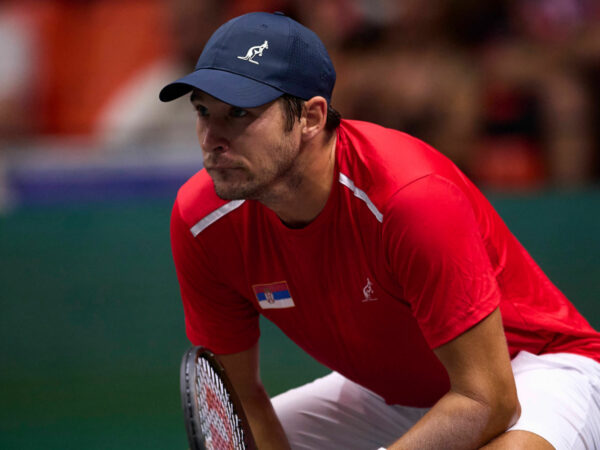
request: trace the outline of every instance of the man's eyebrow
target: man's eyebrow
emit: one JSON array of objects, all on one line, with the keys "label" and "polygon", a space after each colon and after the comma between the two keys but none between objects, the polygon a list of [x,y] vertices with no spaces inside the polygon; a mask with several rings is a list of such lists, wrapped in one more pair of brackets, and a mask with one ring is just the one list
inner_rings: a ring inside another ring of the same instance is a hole
[{"label": "man's eyebrow", "polygon": [[190,98],[190,102],[195,103],[193,102],[201,101],[200,96],[198,92],[194,90],[191,95]]}]

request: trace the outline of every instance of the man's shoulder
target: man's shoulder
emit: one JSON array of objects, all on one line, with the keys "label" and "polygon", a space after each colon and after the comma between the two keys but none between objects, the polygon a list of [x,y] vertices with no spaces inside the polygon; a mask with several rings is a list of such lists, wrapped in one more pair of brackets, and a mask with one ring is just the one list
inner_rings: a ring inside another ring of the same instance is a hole
[{"label": "man's shoulder", "polygon": [[202,169],[185,182],[181,187],[178,192],[176,200],[176,206],[181,219],[185,222],[195,235],[199,233],[205,227],[215,222],[231,210],[232,211],[243,204],[243,201],[230,201],[219,198],[216,193],[211,179],[206,170]]},{"label": "man's shoulder", "polygon": [[458,174],[458,169],[444,156],[423,141],[406,133],[367,122],[355,121],[344,121],[341,130],[342,153],[339,157],[340,172],[353,181],[356,186],[368,194],[371,199],[377,206],[385,209],[385,205],[394,194],[417,180],[436,174],[453,178]]}]

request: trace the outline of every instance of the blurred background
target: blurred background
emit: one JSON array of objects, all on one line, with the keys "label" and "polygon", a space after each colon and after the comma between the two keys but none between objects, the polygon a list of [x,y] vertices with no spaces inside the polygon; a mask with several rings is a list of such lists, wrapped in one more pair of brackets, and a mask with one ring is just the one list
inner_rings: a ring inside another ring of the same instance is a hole
[{"label": "blurred background", "polygon": [[[178,394],[179,360],[188,345],[183,330],[183,315],[168,242],[169,212],[178,187],[203,165],[194,130],[195,113],[186,99],[162,105],[156,98],[161,87],[191,70],[209,35],[227,19],[249,11],[283,11],[316,31],[329,50],[339,75],[332,102],[345,118],[368,120],[408,132],[430,143],[457,163],[485,192],[516,235],[553,280],[596,328],[600,328],[600,81],[600,2],[589,0],[365,0],[1,0],[0,15],[0,449],[130,448],[186,448]],[[272,395],[327,372],[309,359],[269,323],[262,323],[262,370],[267,389]]]}]

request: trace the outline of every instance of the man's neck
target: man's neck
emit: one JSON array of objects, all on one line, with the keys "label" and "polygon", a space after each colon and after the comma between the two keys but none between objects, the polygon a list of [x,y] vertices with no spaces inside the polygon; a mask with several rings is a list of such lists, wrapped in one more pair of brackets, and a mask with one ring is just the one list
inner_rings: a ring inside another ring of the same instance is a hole
[{"label": "man's neck", "polygon": [[332,133],[330,137],[313,148],[306,148],[302,150],[299,163],[286,181],[285,185],[278,189],[278,193],[270,198],[260,200],[264,205],[274,211],[284,224],[291,228],[302,228],[314,220],[325,207],[331,191],[335,165],[336,133]]}]

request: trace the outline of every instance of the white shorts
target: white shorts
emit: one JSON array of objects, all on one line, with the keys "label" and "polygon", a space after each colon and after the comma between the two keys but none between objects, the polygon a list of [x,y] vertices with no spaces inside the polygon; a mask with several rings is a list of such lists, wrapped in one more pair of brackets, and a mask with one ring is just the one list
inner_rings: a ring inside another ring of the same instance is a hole
[{"label": "white shorts", "polygon": [[[293,449],[330,450],[346,449],[373,450],[390,445],[395,441],[426,413],[428,409],[386,404],[381,397],[334,372],[315,381],[277,396],[272,401]],[[588,358],[571,354],[549,354],[538,356],[522,351],[512,362],[518,394],[522,410],[521,419],[509,430],[523,430],[535,433],[543,437],[557,449],[600,449],[600,364]]]}]

